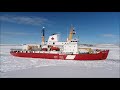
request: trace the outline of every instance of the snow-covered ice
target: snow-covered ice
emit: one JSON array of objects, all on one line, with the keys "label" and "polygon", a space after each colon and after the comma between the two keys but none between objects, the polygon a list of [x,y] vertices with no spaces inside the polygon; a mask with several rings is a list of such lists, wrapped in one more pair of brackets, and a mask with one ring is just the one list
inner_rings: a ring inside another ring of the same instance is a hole
[{"label": "snow-covered ice", "polygon": [[20,77],[25,78],[29,77],[36,78],[52,78],[62,78],[60,77],[67,78],[97,78],[112,78],[110,77],[119,78],[120,76],[120,70],[119,72],[120,66],[120,60],[119,56],[120,52],[119,46],[111,45],[97,45],[91,48],[109,49],[110,51],[106,60],[90,61],[82,61],[64,60],[52,60],[42,59],[36,58],[38,59],[33,58],[29,58],[15,57],[9,54],[11,48],[22,48],[21,46],[3,45],[1,45],[0,48],[0,77],[3,78],[8,78],[6,77],[13,78],[15,77],[22,78]]}]

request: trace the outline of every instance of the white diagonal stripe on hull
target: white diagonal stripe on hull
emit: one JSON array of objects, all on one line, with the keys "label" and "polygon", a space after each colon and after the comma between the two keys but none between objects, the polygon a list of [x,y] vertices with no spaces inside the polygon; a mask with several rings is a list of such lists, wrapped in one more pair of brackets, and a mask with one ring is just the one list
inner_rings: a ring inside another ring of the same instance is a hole
[{"label": "white diagonal stripe on hull", "polygon": [[67,55],[66,59],[74,59],[76,55]]}]

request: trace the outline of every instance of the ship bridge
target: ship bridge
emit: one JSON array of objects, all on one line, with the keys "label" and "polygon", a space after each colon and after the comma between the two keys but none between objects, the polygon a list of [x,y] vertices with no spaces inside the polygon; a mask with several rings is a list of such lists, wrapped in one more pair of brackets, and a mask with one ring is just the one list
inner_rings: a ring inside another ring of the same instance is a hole
[{"label": "ship bridge", "polygon": [[76,39],[73,39],[69,42],[79,42],[79,40],[75,38]]}]

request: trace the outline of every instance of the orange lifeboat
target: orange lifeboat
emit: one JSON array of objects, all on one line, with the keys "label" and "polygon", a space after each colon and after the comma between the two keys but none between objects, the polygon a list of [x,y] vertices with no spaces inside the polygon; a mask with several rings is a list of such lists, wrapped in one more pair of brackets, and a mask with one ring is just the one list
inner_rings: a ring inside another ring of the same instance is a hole
[{"label": "orange lifeboat", "polygon": [[45,48],[42,48],[42,51],[47,51],[49,49]]},{"label": "orange lifeboat", "polygon": [[42,51],[47,51],[48,50],[48,46],[46,45],[42,47]]},{"label": "orange lifeboat", "polygon": [[55,46],[53,46],[50,48],[53,52],[53,50],[58,51],[60,51],[60,48]]}]

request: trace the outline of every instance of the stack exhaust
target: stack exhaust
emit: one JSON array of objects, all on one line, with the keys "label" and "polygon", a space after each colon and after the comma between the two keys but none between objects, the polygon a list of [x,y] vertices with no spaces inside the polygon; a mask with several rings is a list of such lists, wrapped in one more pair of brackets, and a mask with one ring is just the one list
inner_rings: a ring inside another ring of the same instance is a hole
[{"label": "stack exhaust", "polygon": [[45,43],[45,27],[43,27],[42,32],[42,45],[46,44]]}]

